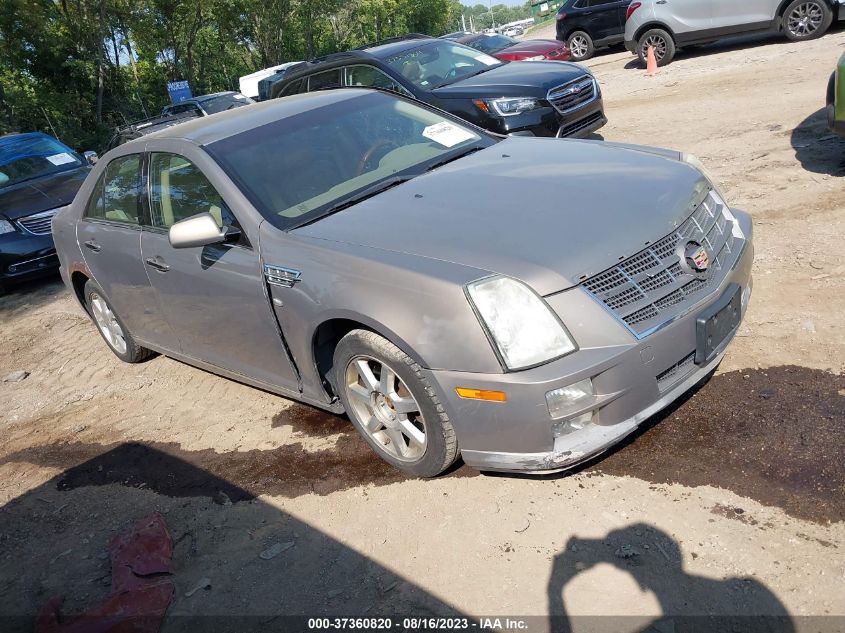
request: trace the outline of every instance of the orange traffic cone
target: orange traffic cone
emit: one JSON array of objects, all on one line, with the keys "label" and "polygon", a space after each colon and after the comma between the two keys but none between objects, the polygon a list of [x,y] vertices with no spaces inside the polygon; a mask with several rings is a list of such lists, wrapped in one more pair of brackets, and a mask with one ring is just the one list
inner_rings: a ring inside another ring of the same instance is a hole
[{"label": "orange traffic cone", "polygon": [[654,76],[658,71],[657,63],[654,48],[653,46],[649,46],[647,52],[647,76]]}]

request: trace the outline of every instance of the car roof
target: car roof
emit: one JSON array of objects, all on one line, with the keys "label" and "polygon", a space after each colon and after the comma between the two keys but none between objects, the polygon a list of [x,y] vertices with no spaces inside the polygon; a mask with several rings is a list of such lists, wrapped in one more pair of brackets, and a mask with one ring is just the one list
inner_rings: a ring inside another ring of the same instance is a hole
[{"label": "car roof", "polygon": [[208,116],[189,119],[182,123],[144,135],[142,139],[130,141],[126,146],[156,140],[184,140],[197,145],[206,145],[285,118],[379,91],[355,88],[343,88],[344,89],[318,91],[260,102]]}]

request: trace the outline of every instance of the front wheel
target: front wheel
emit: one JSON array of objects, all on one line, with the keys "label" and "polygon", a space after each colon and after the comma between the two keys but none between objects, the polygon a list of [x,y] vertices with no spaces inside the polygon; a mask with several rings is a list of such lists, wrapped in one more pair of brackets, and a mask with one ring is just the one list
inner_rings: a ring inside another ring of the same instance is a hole
[{"label": "front wheel", "polygon": [[833,15],[829,5],[823,0],[795,0],[785,8],[782,20],[782,28],[787,38],[793,41],[802,41],[814,39],[822,36],[828,29],[832,23]]},{"label": "front wheel", "polygon": [[648,51],[650,47],[654,48],[655,58],[658,66],[662,67],[669,64],[675,56],[676,48],[673,38],[668,32],[662,29],[656,28],[645,32],[640,38],[638,44],[638,56],[642,65],[647,65]]},{"label": "front wheel", "polygon": [[572,61],[583,61],[589,59],[594,55],[595,51],[594,43],[590,35],[582,31],[576,31],[569,36],[567,40],[567,45],[570,50]]},{"label": "front wheel", "polygon": [[432,477],[441,473],[454,463],[458,454],[457,440],[452,425],[434,390],[422,373],[420,366],[393,344],[375,333],[364,330],[353,330],[338,343],[333,359],[334,383],[350,420],[365,440],[381,458],[398,469],[411,475],[421,477]]}]

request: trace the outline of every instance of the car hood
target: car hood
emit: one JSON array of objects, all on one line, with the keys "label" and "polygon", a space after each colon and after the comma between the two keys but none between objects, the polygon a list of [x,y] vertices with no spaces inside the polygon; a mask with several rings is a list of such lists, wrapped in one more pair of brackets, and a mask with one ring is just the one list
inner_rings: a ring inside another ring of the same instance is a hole
[{"label": "car hood", "polygon": [[0,217],[13,220],[19,218],[70,204],[90,171],[90,167],[84,166],[78,168],[47,175],[4,188],[0,188]]},{"label": "car hood", "polygon": [[554,40],[537,39],[535,40],[524,40],[510,46],[498,52],[498,53],[535,55],[547,53],[564,48],[564,44],[560,41]]},{"label": "car hood", "polygon": [[645,244],[670,234],[691,212],[691,203],[709,184],[699,171],[676,159],[679,154],[655,153],[648,148],[618,147],[603,142],[512,138],[442,167],[331,216],[294,231],[300,235],[443,260],[524,280],[543,296],[561,291],[641,250]]},{"label": "car hood", "polygon": [[506,63],[475,76],[464,79],[430,91],[434,95],[441,98],[471,98],[505,96],[530,96],[542,98],[552,89],[589,73],[584,67],[568,62],[542,61],[526,61],[517,63]]}]

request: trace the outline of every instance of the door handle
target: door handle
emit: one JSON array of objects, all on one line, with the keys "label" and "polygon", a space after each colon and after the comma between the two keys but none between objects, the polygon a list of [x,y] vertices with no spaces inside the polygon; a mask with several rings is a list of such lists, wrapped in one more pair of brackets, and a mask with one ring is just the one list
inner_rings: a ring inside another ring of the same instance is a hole
[{"label": "door handle", "polygon": [[163,262],[160,258],[156,257],[157,258],[148,258],[145,260],[146,264],[155,269],[161,272],[166,272],[170,270],[170,266]]},{"label": "door handle", "polygon": [[95,252],[100,252],[103,248],[94,240],[92,239],[84,242],[84,246],[91,250]]},{"label": "door handle", "polygon": [[655,4],[664,5],[668,3],[668,0],[657,0]]}]

